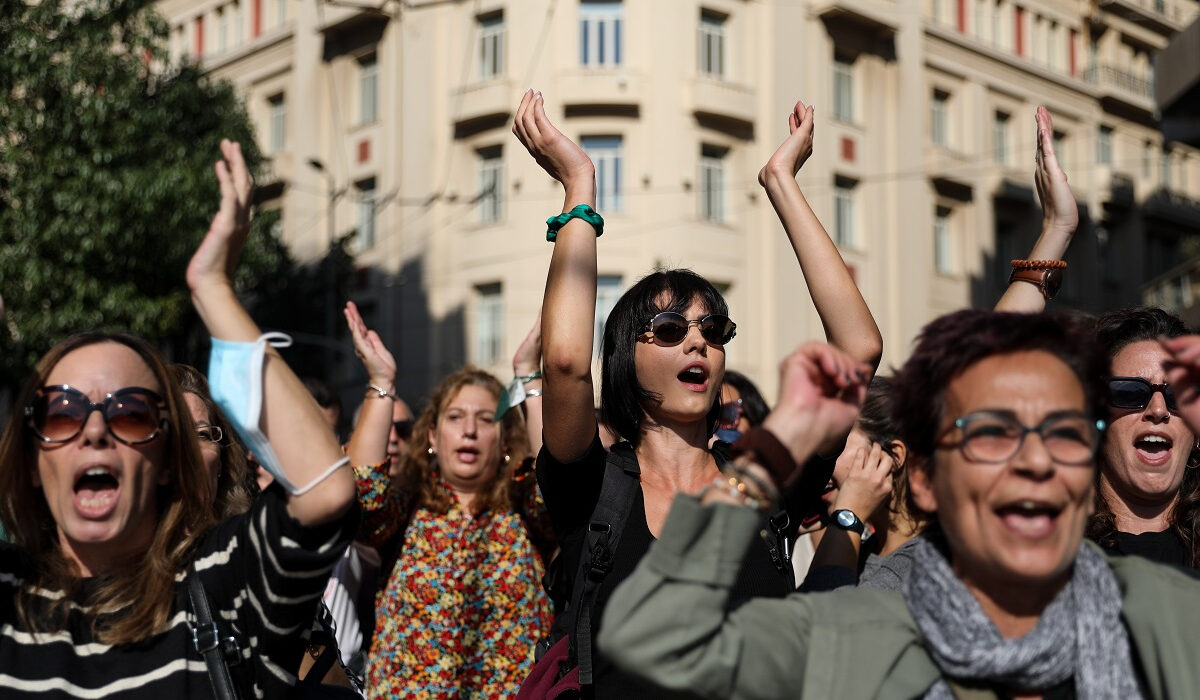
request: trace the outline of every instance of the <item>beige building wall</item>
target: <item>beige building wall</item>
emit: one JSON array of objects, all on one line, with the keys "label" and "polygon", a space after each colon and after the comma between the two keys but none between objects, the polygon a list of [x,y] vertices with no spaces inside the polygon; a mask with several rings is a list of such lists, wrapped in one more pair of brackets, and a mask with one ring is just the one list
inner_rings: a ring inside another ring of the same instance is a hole
[{"label": "beige building wall", "polygon": [[[377,4],[275,0],[162,0],[157,5],[172,27],[172,55],[199,57],[207,69],[239,85],[273,167],[259,182],[269,206],[281,208],[283,237],[300,257],[320,256],[333,238],[354,231],[361,285],[354,295],[399,358],[401,392],[417,399],[444,373],[471,360],[508,379],[511,356],[536,317],[551,251],[542,223],[562,206],[561,189],[539,170],[510,133],[511,117],[525,87],[537,87],[562,131],[601,150],[607,175],[619,159],[620,187],[605,187],[606,233],[600,241],[601,298],[611,298],[656,266],[689,266],[725,288],[739,332],[727,359],[774,397],[776,363],[798,343],[823,335],[798,266],[755,175],[786,134],[786,115],[798,97],[817,106],[816,149],[798,179],[818,215],[841,247],[885,335],[885,366],[903,361],[915,332],[933,316],[967,305],[991,305],[1003,290],[1010,258],[1025,257],[1041,225],[1033,183],[1034,107],[1044,103],[1054,115],[1063,163],[1084,213],[1061,300],[1095,310],[1136,302],[1140,283],[1180,263],[1200,227],[1200,153],[1184,144],[1163,143],[1154,117],[1152,54],[1197,15],[1195,0],[843,0],[839,1],[643,0],[598,3],[575,0],[418,0]],[[331,376],[348,387],[357,380],[351,355]]]}]

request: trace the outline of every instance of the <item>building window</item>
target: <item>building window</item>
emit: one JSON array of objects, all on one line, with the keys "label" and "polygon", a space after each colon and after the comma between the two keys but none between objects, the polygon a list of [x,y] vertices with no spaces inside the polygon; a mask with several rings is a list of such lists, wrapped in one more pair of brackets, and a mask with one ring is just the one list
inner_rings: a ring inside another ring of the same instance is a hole
[{"label": "building window", "polygon": [[602,353],[603,345],[604,327],[611,311],[614,307],[622,294],[621,277],[617,275],[598,275],[597,280],[597,288],[593,350],[599,357]]},{"label": "building window", "polygon": [[1148,178],[1152,176],[1154,153],[1155,153],[1153,140],[1145,140],[1144,145],[1142,164],[1142,173],[1143,177]]},{"label": "building window", "polygon": [[1174,185],[1173,178],[1173,171],[1171,167],[1171,152],[1163,148],[1159,159],[1160,167],[1160,180],[1161,186],[1164,190],[1168,190],[1172,189]]},{"label": "building window", "polygon": [[1009,140],[1008,135],[1009,129],[1010,115],[1004,112],[996,111],[994,114],[992,131],[993,135],[993,152],[994,162],[999,165],[1009,165]]},{"label": "building window", "polygon": [[724,221],[725,175],[725,159],[728,149],[705,144],[701,146],[699,179],[700,213],[701,219],[717,222]]},{"label": "building window", "polygon": [[359,124],[369,124],[375,122],[378,117],[378,95],[379,75],[377,59],[374,54],[359,60]]},{"label": "building window", "polygon": [[622,185],[622,136],[586,136],[581,139],[581,146],[594,163],[596,172],[597,208],[600,213],[619,212],[622,207],[621,191]]},{"label": "building window", "polygon": [[286,146],[286,103],[284,95],[281,93],[268,98],[270,131],[269,136],[270,149],[273,154],[284,150]]},{"label": "building window", "polygon": [[623,8],[622,3],[603,0],[582,0],[580,7],[581,35],[581,63],[585,66],[617,66],[622,64],[622,40]]},{"label": "building window", "polygon": [[940,90],[934,90],[931,106],[931,139],[933,144],[944,147],[949,143],[948,107],[949,99],[949,94]]},{"label": "building window", "polygon": [[368,250],[376,244],[376,218],[377,204],[375,178],[370,178],[356,183],[355,187],[357,198],[357,225],[355,241],[359,250]]},{"label": "building window", "polygon": [[834,193],[834,206],[833,219],[834,241],[837,246],[844,249],[853,249],[859,246],[856,221],[856,201],[855,192],[857,183],[853,179],[837,176],[835,180]]},{"label": "building window", "polygon": [[935,211],[933,235],[935,268],[938,274],[945,275],[951,275],[955,273],[954,257],[954,250],[951,227],[951,210],[944,207],[937,207]]},{"label": "building window", "polygon": [[1056,158],[1060,164],[1069,162],[1066,152],[1067,144],[1067,137],[1064,132],[1054,131],[1052,135],[1052,142]]},{"label": "building window", "polygon": [[853,61],[841,55],[835,55],[833,66],[833,114],[834,118],[844,122],[854,122],[854,90]]},{"label": "building window", "polygon": [[701,74],[719,78],[725,75],[724,57],[725,53],[725,38],[726,16],[702,9],[700,17],[698,54],[699,58],[699,70]]},{"label": "building window", "polygon": [[243,15],[241,0],[238,0],[230,5],[230,20],[232,25],[233,33],[232,37],[233,45],[236,49],[244,43],[244,13]]},{"label": "building window", "polygon": [[275,0],[275,16],[276,24],[282,26],[287,22],[288,16],[288,4],[293,0]]},{"label": "building window", "polygon": [[505,32],[504,17],[502,12],[497,12],[477,19],[479,40],[478,69],[478,76],[480,80],[487,80],[502,75],[504,71],[504,47]]},{"label": "building window", "polygon": [[503,190],[502,146],[498,145],[478,150],[479,166],[479,199],[480,221],[484,223],[493,223],[498,221],[502,218]]},{"label": "building window", "polygon": [[218,53],[224,53],[228,48],[228,32],[227,13],[219,9],[215,15],[217,30],[217,44],[215,50]]},{"label": "building window", "polygon": [[486,366],[500,362],[503,352],[503,332],[504,328],[502,286],[500,282],[476,286],[476,313],[474,355],[473,362],[478,365]]},{"label": "building window", "polygon": [[1101,125],[1098,130],[1097,137],[1097,163],[1104,165],[1111,165],[1113,162],[1113,131],[1112,127]]}]

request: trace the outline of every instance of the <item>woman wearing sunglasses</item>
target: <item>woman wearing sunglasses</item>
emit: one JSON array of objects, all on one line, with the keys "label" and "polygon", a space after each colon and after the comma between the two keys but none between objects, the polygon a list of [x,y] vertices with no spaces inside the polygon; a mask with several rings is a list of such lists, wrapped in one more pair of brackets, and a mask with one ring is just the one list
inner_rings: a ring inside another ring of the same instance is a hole
[{"label": "woman wearing sunglasses", "polygon": [[[769,483],[788,483],[815,444],[849,426],[863,387],[845,379],[843,354],[816,343],[803,347],[782,365],[780,403],[764,426],[788,448],[782,453],[752,450],[737,459],[739,487],[715,486],[697,497],[678,495],[660,538],[630,578],[614,593],[602,624],[599,644],[620,666],[663,686],[711,698],[1047,698],[1110,699],[1195,697],[1200,686],[1200,667],[1191,660],[1200,631],[1200,583],[1179,570],[1134,557],[1109,557],[1082,536],[1093,503],[1095,455],[1104,425],[1104,358],[1084,325],[1062,317],[966,310],[937,319],[924,329],[909,359],[895,377],[895,411],[909,455],[908,476],[915,504],[932,517],[931,528],[914,540],[914,564],[906,585],[898,592],[853,588],[735,604],[732,594],[735,573],[758,536],[759,514],[777,492]],[[1193,426],[1200,422],[1200,336],[1170,340],[1167,353],[1177,364],[1166,379],[1189,394],[1181,415]]]},{"label": "woman wearing sunglasses", "polygon": [[[63,340],[44,356],[25,385],[0,441],[0,516],[13,541],[0,546],[0,663],[5,697],[114,696],[211,698],[217,695],[203,656],[192,638],[212,638],[212,629],[195,625],[184,578],[199,575],[218,626],[216,639],[232,638],[223,658],[242,697],[287,697],[305,648],[300,632],[309,625],[326,576],[353,532],[354,485],[349,469],[329,470],[341,459],[340,448],[302,384],[274,352],[266,358],[261,397],[266,417],[261,426],[286,478],[305,487],[298,494],[264,493],[247,514],[216,523],[210,475],[206,472],[186,398],[159,354],[144,342],[130,336],[89,333]],[[222,194],[220,211],[188,267],[188,282],[196,308],[215,340],[252,342],[260,333],[233,293],[231,273],[248,228],[251,181],[237,144],[222,141],[223,160],[216,167]]]},{"label": "woman wearing sunglasses", "polygon": [[[544,397],[544,445],[537,462],[537,477],[563,551],[556,563],[562,586],[551,590],[557,601],[576,591],[581,562],[595,562],[600,549],[611,555],[586,621],[577,624],[570,609],[555,621],[579,663],[584,695],[606,698],[664,697],[659,689],[615,668],[604,654],[587,651],[611,591],[634,568],[662,528],[672,500],[678,492],[693,493],[720,477],[725,455],[708,448],[718,417],[726,347],[739,331],[720,294],[710,282],[688,270],[655,271],[632,286],[612,308],[605,325],[601,352],[600,419],[625,442],[606,452],[598,437],[591,369],[597,277],[597,239],[604,226],[591,209],[595,204],[595,167],[585,152],[555,127],[546,114],[541,94],[530,90],[523,96],[512,130],[541,167],[565,188],[564,214],[551,220],[548,238],[555,240],[543,304]],[[789,135],[758,176],[784,225],[830,339],[864,361],[877,362],[883,341],[836,248],[813,214],[796,183],[795,174],[812,151],[813,110],[798,102],[789,117]],[[742,599],[762,595],[782,596],[794,588],[790,570],[777,548],[787,545],[781,538],[753,549],[734,596]],[[621,492],[607,488],[606,471],[625,479],[636,478],[630,499],[613,505],[601,494]],[[622,526],[619,539],[596,548],[584,542],[610,530],[614,519]],[[625,465],[620,472],[605,465],[612,459]],[[536,670],[527,687],[542,680]],[[629,515],[603,515],[609,508]]]},{"label": "woman wearing sunglasses", "polygon": [[1109,426],[1102,447],[1095,514],[1089,522],[1088,534],[1110,552],[1140,555],[1155,560],[1195,569],[1200,567],[1200,453],[1193,430],[1180,416],[1179,400],[1165,377],[1172,357],[1159,339],[1180,337],[1188,333],[1181,320],[1157,308],[1144,307],[1111,312],[1098,317],[1097,336],[1110,361],[1108,382]]}]

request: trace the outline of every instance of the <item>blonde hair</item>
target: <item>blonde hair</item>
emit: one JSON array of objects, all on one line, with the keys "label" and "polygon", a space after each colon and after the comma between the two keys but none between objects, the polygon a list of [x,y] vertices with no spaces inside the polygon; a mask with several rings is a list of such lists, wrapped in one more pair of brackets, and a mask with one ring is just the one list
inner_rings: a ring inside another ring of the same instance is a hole
[{"label": "blonde hair", "polygon": [[[11,414],[0,440],[0,518],[22,559],[25,580],[14,601],[22,628],[34,632],[57,632],[64,628],[71,603],[83,605],[85,618],[98,642],[117,645],[137,642],[165,630],[175,603],[175,577],[189,565],[192,546],[214,523],[209,482],[194,435],[196,430],[181,390],[160,354],[144,341],[130,335],[92,332],[69,337],[46,353],[21,391],[16,406],[24,407],[57,364],[71,351],[94,344],[117,343],[135,351],[151,370],[162,388],[167,425],[158,438],[166,440],[164,458],[170,481],[157,490],[157,523],[149,548],[118,563],[99,587],[85,594],[80,570],[62,551],[55,520],[40,489],[32,483],[40,448],[19,409]],[[34,592],[40,588],[65,594],[50,600]]]}]

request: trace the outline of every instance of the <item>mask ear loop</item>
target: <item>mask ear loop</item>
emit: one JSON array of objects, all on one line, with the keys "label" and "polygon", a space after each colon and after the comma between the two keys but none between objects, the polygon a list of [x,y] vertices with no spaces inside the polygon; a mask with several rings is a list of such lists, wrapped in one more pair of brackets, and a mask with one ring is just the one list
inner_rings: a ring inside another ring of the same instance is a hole
[{"label": "mask ear loop", "polygon": [[[345,456],[338,460],[305,486],[299,488],[289,483],[286,484],[286,490],[293,496],[300,496],[306,494],[320,484],[340,468],[349,464],[349,457]],[[276,348],[283,348],[290,347],[293,343],[292,337],[282,332],[268,332],[261,335],[255,342],[268,344]],[[261,413],[263,392],[260,388],[258,395],[257,410],[252,411],[261,422]],[[264,379],[261,361],[265,361],[265,352],[260,358],[260,365],[258,371],[260,384]]]}]

